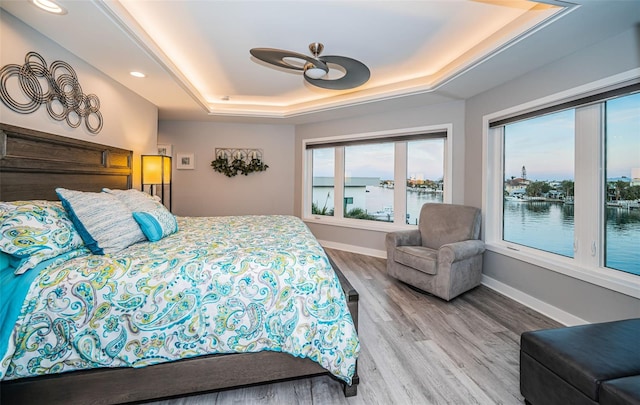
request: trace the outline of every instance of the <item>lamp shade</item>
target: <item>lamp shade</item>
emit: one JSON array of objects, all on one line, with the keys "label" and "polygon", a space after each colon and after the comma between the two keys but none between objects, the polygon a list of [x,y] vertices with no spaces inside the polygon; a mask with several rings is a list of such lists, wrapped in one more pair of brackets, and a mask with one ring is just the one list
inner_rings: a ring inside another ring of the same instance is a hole
[{"label": "lamp shade", "polygon": [[159,155],[142,155],[142,184],[169,184],[171,181],[171,157]]},{"label": "lamp shade", "polygon": [[172,168],[171,157],[162,155],[141,155],[141,176],[142,190],[145,191],[145,185],[149,185],[150,194],[154,195],[158,194],[163,204],[168,200],[169,210],[171,210],[171,188]]}]

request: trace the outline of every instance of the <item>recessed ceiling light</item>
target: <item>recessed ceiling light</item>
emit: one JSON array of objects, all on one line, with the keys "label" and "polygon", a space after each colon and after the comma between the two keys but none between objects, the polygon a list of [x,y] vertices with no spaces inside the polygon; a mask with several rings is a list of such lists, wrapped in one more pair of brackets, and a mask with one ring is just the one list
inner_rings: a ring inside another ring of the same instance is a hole
[{"label": "recessed ceiling light", "polygon": [[144,73],[136,71],[133,71],[129,74],[135,77],[142,78],[146,77],[146,75]]},{"label": "recessed ceiling light", "polygon": [[53,1],[49,0],[31,0],[32,4],[45,11],[55,14],[62,15],[67,13],[67,10]]}]

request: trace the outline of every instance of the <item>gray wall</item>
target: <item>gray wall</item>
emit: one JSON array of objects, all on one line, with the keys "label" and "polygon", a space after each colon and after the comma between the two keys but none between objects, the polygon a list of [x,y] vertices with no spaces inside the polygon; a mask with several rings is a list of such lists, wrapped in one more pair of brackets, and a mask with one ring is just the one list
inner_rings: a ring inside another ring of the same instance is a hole
[{"label": "gray wall", "polygon": [[[467,100],[466,109],[466,131],[465,204],[482,206],[482,116],[499,111],[636,68],[640,67],[640,37],[637,30],[630,30],[619,35],[599,43],[498,87]],[[589,322],[640,317],[640,300],[551,271],[495,253],[487,252],[485,256],[484,274],[519,291]]]},{"label": "gray wall", "polygon": [[[296,126],[295,197],[294,209],[295,215],[300,216],[302,211],[301,201],[303,193],[302,186],[302,140],[306,139],[355,134],[442,124],[452,124],[453,160],[452,199],[455,204],[464,202],[465,180],[464,176],[465,168],[465,132],[464,123],[465,105],[464,101],[453,101],[447,103],[435,104],[417,108],[392,111],[350,118]],[[353,250],[368,253],[384,252],[385,248],[384,244],[385,232],[363,230],[336,226],[308,223],[309,227],[318,239],[348,246]]]},{"label": "gray wall", "polygon": [[[27,53],[33,51],[39,53],[49,66],[56,60],[61,60],[70,64],[76,73],[83,92],[97,95],[100,101],[100,111],[103,117],[103,129],[97,134],[92,134],[85,127],[84,122],[77,128],[72,128],[63,121],[57,121],[50,117],[44,105],[31,114],[20,114],[6,107],[4,103],[0,102],[0,122],[82,140],[133,150],[134,154],[133,169],[133,183],[138,186],[140,178],[140,154],[157,153],[156,144],[158,117],[157,107],[130,90],[119,84],[74,55],[7,13],[3,11],[0,14],[0,66],[11,64],[23,64]],[[13,78],[9,83],[17,83]],[[18,100],[23,100],[15,95]]]},{"label": "gray wall", "polygon": [[[278,214],[293,215],[294,149],[294,126],[178,121],[160,121],[158,132],[158,144],[173,144],[173,213],[182,216],[207,216],[257,214]],[[214,171],[210,165],[214,158],[215,148],[254,148],[263,150],[263,160],[270,167],[264,172],[252,173],[247,176],[239,175],[229,178],[224,175]],[[195,170],[176,170],[175,157],[177,153],[195,153]]]}]

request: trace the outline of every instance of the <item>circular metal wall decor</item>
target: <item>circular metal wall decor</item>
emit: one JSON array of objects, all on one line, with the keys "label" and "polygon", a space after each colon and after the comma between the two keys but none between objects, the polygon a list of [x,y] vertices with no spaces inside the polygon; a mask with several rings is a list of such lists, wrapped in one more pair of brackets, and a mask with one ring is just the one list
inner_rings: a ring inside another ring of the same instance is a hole
[{"label": "circular metal wall decor", "polygon": [[[103,117],[99,110],[100,102],[97,96],[93,94],[85,95],[83,92],[74,69],[67,63],[63,61],[54,61],[48,68],[46,62],[42,56],[35,52],[27,52],[24,65],[10,64],[6,65],[0,69],[0,97],[6,106],[17,113],[26,114],[32,113],[39,109],[42,104],[46,105],[47,111],[52,118],[58,121],[65,121],[70,127],[75,128],[79,127],[84,119],[85,126],[90,133],[97,134],[103,127]],[[16,77],[23,94],[9,94],[8,80]],[[44,85],[46,92],[42,91]]]}]

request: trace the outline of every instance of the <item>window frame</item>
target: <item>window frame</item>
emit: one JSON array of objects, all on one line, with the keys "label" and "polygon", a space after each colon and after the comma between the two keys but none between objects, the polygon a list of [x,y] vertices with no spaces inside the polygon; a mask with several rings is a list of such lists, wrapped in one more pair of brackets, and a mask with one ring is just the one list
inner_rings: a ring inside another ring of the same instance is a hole
[{"label": "window frame", "polygon": [[[583,99],[587,96],[605,92],[640,82],[640,69],[635,69],[614,76],[486,115],[482,117],[483,143],[483,168],[482,180],[485,185],[482,192],[483,218],[483,236],[487,250],[556,272],[640,299],[640,276],[604,267],[604,205],[604,187],[599,186],[604,183],[604,101],[593,104],[576,106],[575,185],[575,201],[582,201],[580,208],[576,204],[574,238],[574,243],[577,248],[572,258],[508,242],[502,239],[503,189],[503,126],[489,127],[498,121],[563,104],[570,100]],[[587,253],[595,241],[598,254],[594,257]],[[587,135],[577,142],[578,132],[587,129],[580,135]]]},{"label": "window frame", "polygon": [[[453,127],[451,123],[389,130],[304,139],[302,141],[302,156],[303,178],[302,191],[303,195],[301,208],[302,218],[305,222],[360,229],[386,232],[405,229],[415,229],[416,225],[406,224],[404,214],[406,210],[406,176],[407,141],[398,141],[397,137],[409,137],[413,135],[441,132],[446,133],[444,152],[444,179],[443,201],[450,204],[452,200],[453,156],[453,142],[452,137]],[[344,218],[342,204],[335,205],[335,201],[342,201],[344,189],[344,147],[336,146],[335,143],[366,140],[371,141],[388,142],[395,137],[394,182],[394,207],[405,207],[403,210],[394,209],[394,222],[375,221],[349,218]],[[312,144],[317,147],[322,144],[336,148],[334,179],[334,216],[324,216],[311,213],[312,189],[312,154],[313,149],[308,149],[307,144]]]}]

